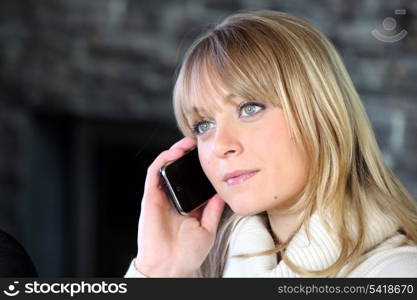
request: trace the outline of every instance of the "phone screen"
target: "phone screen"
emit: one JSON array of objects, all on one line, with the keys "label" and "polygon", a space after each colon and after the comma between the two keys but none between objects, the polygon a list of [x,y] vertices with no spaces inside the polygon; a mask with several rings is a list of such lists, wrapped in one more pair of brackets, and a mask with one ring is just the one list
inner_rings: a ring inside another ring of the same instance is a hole
[{"label": "phone screen", "polygon": [[177,160],[163,167],[160,171],[165,187],[166,192],[180,214],[186,214],[199,207],[216,194],[216,191],[206,176],[199,162],[197,147]]}]

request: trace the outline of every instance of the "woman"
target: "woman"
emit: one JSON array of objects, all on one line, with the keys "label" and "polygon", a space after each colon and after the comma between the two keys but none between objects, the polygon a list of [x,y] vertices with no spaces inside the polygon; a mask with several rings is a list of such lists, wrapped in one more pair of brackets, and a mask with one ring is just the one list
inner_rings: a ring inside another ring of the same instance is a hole
[{"label": "woman", "polygon": [[[137,257],[132,262],[125,277],[295,277],[299,276],[342,277],[417,277],[417,209],[415,201],[384,163],[364,108],[339,56],[333,46],[320,32],[307,22],[288,14],[270,11],[234,14],[195,41],[186,54],[178,75],[174,91],[175,114],[180,128],[186,137],[158,156],[148,169],[139,223]],[[160,187],[159,169],[168,162],[178,158],[197,145],[202,168],[218,193],[190,217],[181,216],[172,207]]]}]

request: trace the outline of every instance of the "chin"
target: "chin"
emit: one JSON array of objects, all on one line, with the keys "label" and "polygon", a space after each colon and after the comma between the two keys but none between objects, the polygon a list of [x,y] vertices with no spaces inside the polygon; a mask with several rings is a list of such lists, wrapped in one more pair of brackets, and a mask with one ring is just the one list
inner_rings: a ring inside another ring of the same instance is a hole
[{"label": "chin", "polygon": [[223,191],[218,190],[219,197],[220,196],[235,214],[242,216],[245,216],[258,214],[265,211],[265,206],[258,205],[263,202],[258,195],[258,197],[249,191],[236,193],[236,192],[232,193],[222,190]]},{"label": "chin", "polygon": [[236,214],[240,216],[246,216],[255,215],[260,213],[264,211],[258,207],[254,207],[250,205],[244,205],[244,203],[231,203],[226,201],[228,204],[231,210]]}]

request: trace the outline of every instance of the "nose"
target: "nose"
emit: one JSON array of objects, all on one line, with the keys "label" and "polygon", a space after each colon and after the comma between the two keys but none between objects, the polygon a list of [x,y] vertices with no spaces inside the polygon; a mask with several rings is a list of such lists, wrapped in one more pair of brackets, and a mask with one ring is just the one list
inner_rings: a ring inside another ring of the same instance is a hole
[{"label": "nose", "polygon": [[223,158],[230,156],[235,156],[242,152],[243,149],[238,128],[236,128],[231,124],[217,124],[216,129],[213,147],[214,154],[218,157]]}]

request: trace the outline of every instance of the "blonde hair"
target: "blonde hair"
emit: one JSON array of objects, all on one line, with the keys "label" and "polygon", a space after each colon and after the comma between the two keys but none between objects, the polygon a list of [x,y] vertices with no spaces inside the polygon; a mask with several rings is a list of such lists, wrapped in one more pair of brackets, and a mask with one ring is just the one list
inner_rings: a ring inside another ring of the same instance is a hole
[{"label": "blonde hair", "polygon": [[[401,231],[407,238],[407,243],[417,243],[417,206],[415,201],[384,162],[363,105],[337,52],[331,42],[319,31],[306,21],[285,13],[270,11],[258,11],[231,15],[197,39],[187,51],[178,73],[173,95],[174,112],[179,126],[184,135],[194,137],[188,118],[199,113],[192,109],[192,104],[196,102],[210,110],[214,104],[204,96],[204,87],[215,91],[224,86],[232,94],[247,99],[262,99],[282,108],[294,140],[308,155],[310,164],[307,183],[299,200],[288,211],[303,211],[303,217],[298,229],[304,224],[308,227],[308,220],[316,208],[328,231],[337,241],[341,250],[339,258],[328,268],[321,270],[307,270],[293,264],[284,254],[289,241],[263,253],[249,254],[245,256],[278,253],[293,271],[308,276],[336,276],[347,263],[359,262],[366,249],[365,242],[367,235],[367,217],[378,210],[397,223]],[[214,245],[199,271],[199,277],[221,277],[225,264],[231,233],[242,218],[227,208],[224,212]],[[351,228],[352,221],[357,224],[358,232]],[[334,227],[329,228],[328,215]]]}]

